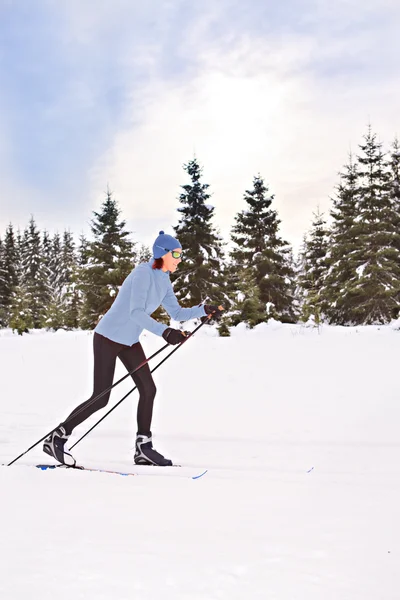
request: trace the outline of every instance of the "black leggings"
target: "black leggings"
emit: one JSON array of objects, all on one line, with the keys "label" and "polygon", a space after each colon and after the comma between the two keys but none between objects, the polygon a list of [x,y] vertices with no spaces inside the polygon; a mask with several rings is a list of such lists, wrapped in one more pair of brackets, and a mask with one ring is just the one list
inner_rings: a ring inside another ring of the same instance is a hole
[{"label": "black leggings", "polygon": [[[94,389],[91,398],[79,405],[67,418],[61,425],[65,428],[67,434],[71,434],[74,428],[100,409],[105,407],[108,403],[111,390],[92,403],[93,398],[112,385],[117,355],[127,369],[131,371],[145,361],[146,357],[140,342],[129,346],[115,342],[95,332],[93,339],[94,361]],[[150,434],[154,398],[156,394],[156,387],[148,365],[146,364],[131,376],[138,388],[140,394],[137,413],[137,419],[138,433],[148,435]]]}]

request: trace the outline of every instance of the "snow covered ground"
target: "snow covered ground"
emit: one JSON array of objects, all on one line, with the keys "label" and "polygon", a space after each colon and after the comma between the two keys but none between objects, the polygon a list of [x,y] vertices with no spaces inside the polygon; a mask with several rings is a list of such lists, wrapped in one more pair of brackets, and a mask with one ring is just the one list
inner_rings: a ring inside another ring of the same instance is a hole
[{"label": "snow covered ground", "polygon": [[[249,332],[239,325],[229,338],[217,338],[213,329],[204,327],[154,374],[158,390],[153,426],[156,447],[184,467],[162,471],[132,466],[133,435],[135,431],[136,391],[73,450],[80,463],[107,468],[124,468],[142,474],[136,477],[63,470],[42,472],[26,465],[50,461],[38,447],[11,467],[0,467],[0,599],[79,600],[219,600],[223,599],[302,600],[394,600],[400,599],[400,437],[399,322],[387,327],[323,327],[321,331],[273,322]],[[7,463],[59,423],[75,405],[91,395],[92,376],[91,332],[34,333],[20,337],[3,330],[0,334],[1,393],[0,406],[0,462]],[[150,334],[141,339],[148,355],[160,347],[164,341]],[[126,380],[112,392],[110,407],[133,385]],[[75,440],[105,412],[100,412],[76,431]],[[208,473],[197,481],[190,478],[208,468]],[[118,364],[116,377],[124,375],[123,366]]]}]

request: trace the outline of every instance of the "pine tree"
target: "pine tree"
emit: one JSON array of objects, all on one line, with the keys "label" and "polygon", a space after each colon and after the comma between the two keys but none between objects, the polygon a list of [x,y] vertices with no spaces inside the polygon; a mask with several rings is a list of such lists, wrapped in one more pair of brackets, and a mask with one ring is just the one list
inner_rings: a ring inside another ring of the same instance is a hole
[{"label": "pine tree", "polygon": [[65,231],[63,235],[62,252],[62,266],[61,271],[62,293],[63,324],[67,329],[77,328],[79,323],[79,316],[82,303],[78,287],[79,277],[78,258],[75,251],[75,244],[72,235],[69,231]]},{"label": "pine tree", "polygon": [[[388,162],[390,195],[393,211],[393,225],[396,232],[400,232],[400,145],[398,139],[396,138],[393,143],[390,153],[390,157]],[[400,243],[399,236],[395,236],[393,243],[394,248],[400,253]],[[400,302],[400,290],[396,297],[397,304]],[[396,318],[400,314],[395,310],[393,316]]]},{"label": "pine tree", "polygon": [[79,245],[77,249],[77,261],[76,284],[75,290],[77,295],[78,321],[78,326],[81,327],[84,322],[85,285],[84,280],[85,270],[89,262],[89,253],[90,243],[83,233],[79,237]]},{"label": "pine tree", "polygon": [[90,244],[89,242],[83,234],[81,234],[79,238],[79,242],[80,242],[78,250],[78,266],[81,267],[86,267],[89,261],[89,252]]},{"label": "pine tree", "polygon": [[53,282],[51,265],[53,257],[52,241],[48,231],[45,230],[42,235],[41,250],[41,255],[42,263],[46,269],[49,275],[49,282],[51,286]]},{"label": "pine tree", "polygon": [[42,248],[41,252],[43,264],[48,272],[49,289],[48,300],[46,304],[43,319],[43,326],[57,330],[62,326],[59,278],[61,255],[60,237],[57,232],[52,239],[47,231],[44,231],[42,238]]},{"label": "pine tree", "polygon": [[87,264],[81,268],[80,273],[84,295],[84,299],[81,317],[81,327],[91,329],[96,325],[99,319],[111,306],[120,287],[127,276],[133,268],[136,257],[134,250],[134,245],[128,238],[130,233],[124,230],[126,221],[119,221],[120,210],[118,209],[117,202],[112,198],[112,194],[108,189],[101,212],[94,212],[95,217],[91,223],[91,228],[94,239],[85,250],[87,254]]},{"label": "pine tree", "polygon": [[144,245],[145,244],[141,244],[137,254],[137,264],[139,264],[145,262],[149,262],[152,258],[152,253],[149,247]]},{"label": "pine tree", "polygon": [[[253,181],[253,189],[245,191],[244,200],[249,207],[236,215],[235,219],[236,223],[232,229],[231,237],[234,247],[230,254],[233,267],[238,273],[249,270],[248,280],[258,288],[258,296],[252,296],[252,305],[259,298],[260,305],[256,310],[256,314],[261,316],[265,322],[270,316],[286,322],[294,322],[296,317],[294,306],[294,273],[291,249],[286,241],[281,238],[278,233],[280,221],[275,210],[270,209],[274,196],[270,195],[262,177],[258,174]],[[241,315],[245,321],[245,314]]]},{"label": "pine tree", "polygon": [[298,275],[298,283],[302,300],[301,304],[302,318],[305,322],[311,318],[317,325],[321,322],[325,309],[321,295],[327,270],[327,256],[329,244],[329,234],[324,216],[319,210],[314,214],[314,218],[309,236],[305,237],[301,254],[301,270]]},{"label": "pine tree", "polygon": [[328,269],[326,275],[323,279],[320,296],[324,307],[324,311],[330,323],[343,325],[349,322],[350,318],[349,311],[349,299],[348,285],[356,276],[357,265],[355,257],[359,243],[358,238],[358,204],[359,192],[358,188],[359,176],[357,165],[354,161],[352,155],[349,155],[349,162],[344,168],[344,172],[340,174],[340,181],[337,187],[336,197],[333,198],[333,207],[330,214],[333,222],[329,242],[329,248],[326,259]]},{"label": "pine tree", "polygon": [[221,237],[211,222],[214,214],[214,207],[206,203],[210,198],[208,191],[209,185],[201,182],[202,169],[195,158],[183,167],[191,179],[191,183],[181,186],[183,190],[179,198],[182,205],[178,210],[182,215],[174,231],[182,246],[184,258],[177,271],[171,278],[174,283],[175,292],[182,306],[190,306],[198,304],[207,299],[213,303],[226,305],[225,284],[223,262],[223,249]]},{"label": "pine tree", "polygon": [[4,303],[5,298],[6,276],[4,254],[4,248],[3,243],[0,236],[0,327],[5,327],[6,319],[6,311]]},{"label": "pine tree", "polygon": [[46,307],[46,311],[43,320],[43,324],[47,329],[51,329],[55,331],[63,327],[63,313],[60,298],[55,290],[51,295],[48,303]]},{"label": "pine tree", "polygon": [[50,300],[49,271],[42,254],[42,245],[39,232],[32,215],[29,223],[29,227],[24,231],[21,247],[22,279],[21,282],[24,290],[24,294],[29,300],[29,309],[32,323],[34,328],[39,328],[45,325],[45,314],[46,308]]},{"label": "pine tree", "polygon": [[29,330],[36,326],[35,324],[31,307],[32,294],[23,284],[17,286],[13,292],[12,297],[12,302],[10,307],[9,326],[21,336],[24,333],[29,333]]},{"label": "pine tree", "polygon": [[9,323],[9,318],[13,295],[18,284],[19,256],[17,245],[12,224],[10,223],[6,231],[2,247],[2,254],[0,278],[0,327],[7,327]]},{"label": "pine tree", "polygon": [[49,261],[48,265],[50,273],[50,277],[49,277],[52,290],[56,291],[60,295],[64,281],[63,280],[63,266],[62,247],[60,234],[57,231],[50,242],[49,251]]},{"label": "pine tree", "polygon": [[74,253],[74,243],[70,232],[64,231],[62,242],[59,232],[55,234],[51,242],[51,248],[49,264],[50,271],[51,297],[46,313],[46,327],[56,330],[62,328],[70,329],[78,326],[78,318],[80,302],[78,292],[76,288],[77,274],[77,260]]},{"label": "pine tree", "polygon": [[400,145],[397,137],[393,142],[388,163],[389,173],[389,183],[390,195],[393,202],[396,214],[396,217],[400,217]]},{"label": "pine tree", "polygon": [[[260,291],[257,282],[257,274],[255,268],[251,266],[239,270],[233,265],[230,270],[231,275],[229,292],[234,299],[233,304],[226,316],[229,325],[235,326],[241,323],[245,323],[251,328],[267,320],[266,315],[266,309],[260,298]],[[272,314],[272,319],[278,315]]]},{"label": "pine tree", "polygon": [[359,245],[355,254],[357,278],[350,282],[349,295],[351,299],[351,320],[358,324],[386,323],[398,314],[399,308],[398,298],[400,281],[400,261],[399,257],[400,233],[395,226],[395,213],[394,204],[390,191],[390,175],[385,167],[385,156],[382,150],[382,144],[376,141],[376,135],[370,129],[364,138],[365,143],[360,145],[363,154],[358,157],[360,168],[360,178],[358,206],[359,212],[358,230],[359,234]]},{"label": "pine tree", "polygon": [[15,237],[15,272],[18,286],[22,282],[23,276],[22,254],[23,240],[23,235],[18,227],[17,233]]}]

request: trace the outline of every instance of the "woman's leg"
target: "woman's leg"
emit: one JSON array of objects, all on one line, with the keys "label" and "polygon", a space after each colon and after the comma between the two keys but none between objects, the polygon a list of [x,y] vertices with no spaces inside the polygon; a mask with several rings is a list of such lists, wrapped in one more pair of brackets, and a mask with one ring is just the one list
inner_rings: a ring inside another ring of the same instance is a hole
[{"label": "woman's leg", "polygon": [[93,413],[106,406],[109,400],[110,395],[110,391],[97,400],[93,401],[93,399],[106,389],[112,385],[115,369],[116,357],[121,350],[129,347],[112,341],[97,333],[94,333],[93,341],[94,361],[94,387],[92,396],[72,411],[65,421],[61,424],[64,428],[67,435],[70,435],[75,427],[90,417]]},{"label": "woman's leg", "polygon": [[[137,386],[140,395],[139,398],[137,413],[137,430],[138,434],[142,434],[147,436],[151,435],[151,426],[154,400],[156,393],[156,387],[148,364],[146,364],[131,376]],[[118,356],[128,371],[132,371],[145,361],[146,357],[140,342],[138,342],[130,347],[125,347],[119,352]]]},{"label": "woman's leg", "polygon": [[[138,388],[140,394],[137,413],[137,431],[134,460],[136,464],[164,466],[172,466],[172,461],[167,459],[153,448],[151,429],[151,425],[154,399],[156,392],[156,387],[147,363],[135,373],[131,375]],[[119,353],[119,357],[128,371],[132,371],[147,359],[140,343],[136,343],[129,348],[125,348]]]}]

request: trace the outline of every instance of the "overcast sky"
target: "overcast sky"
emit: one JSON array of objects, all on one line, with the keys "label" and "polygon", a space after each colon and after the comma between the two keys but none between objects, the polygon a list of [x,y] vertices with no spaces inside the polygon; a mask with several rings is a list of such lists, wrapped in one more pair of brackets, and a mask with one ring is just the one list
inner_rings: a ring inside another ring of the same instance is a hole
[{"label": "overcast sky", "polygon": [[23,230],[32,213],[41,229],[88,234],[93,209],[98,211],[108,184],[136,241],[150,244],[160,229],[171,232],[178,219],[180,185],[188,182],[182,166],[195,155],[203,167],[204,181],[210,184],[216,224],[227,241],[236,213],[244,208],[243,193],[252,186],[253,176],[260,172],[275,197],[274,206],[282,220],[281,233],[296,248],[310,225],[314,210],[328,211],[338,175],[351,149],[356,152],[370,122],[387,149],[396,135],[400,135],[400,3],[396,0],[291,0],[280,2],[266,0],[65,0],[0,0],[0,236],[10,221]]}]

